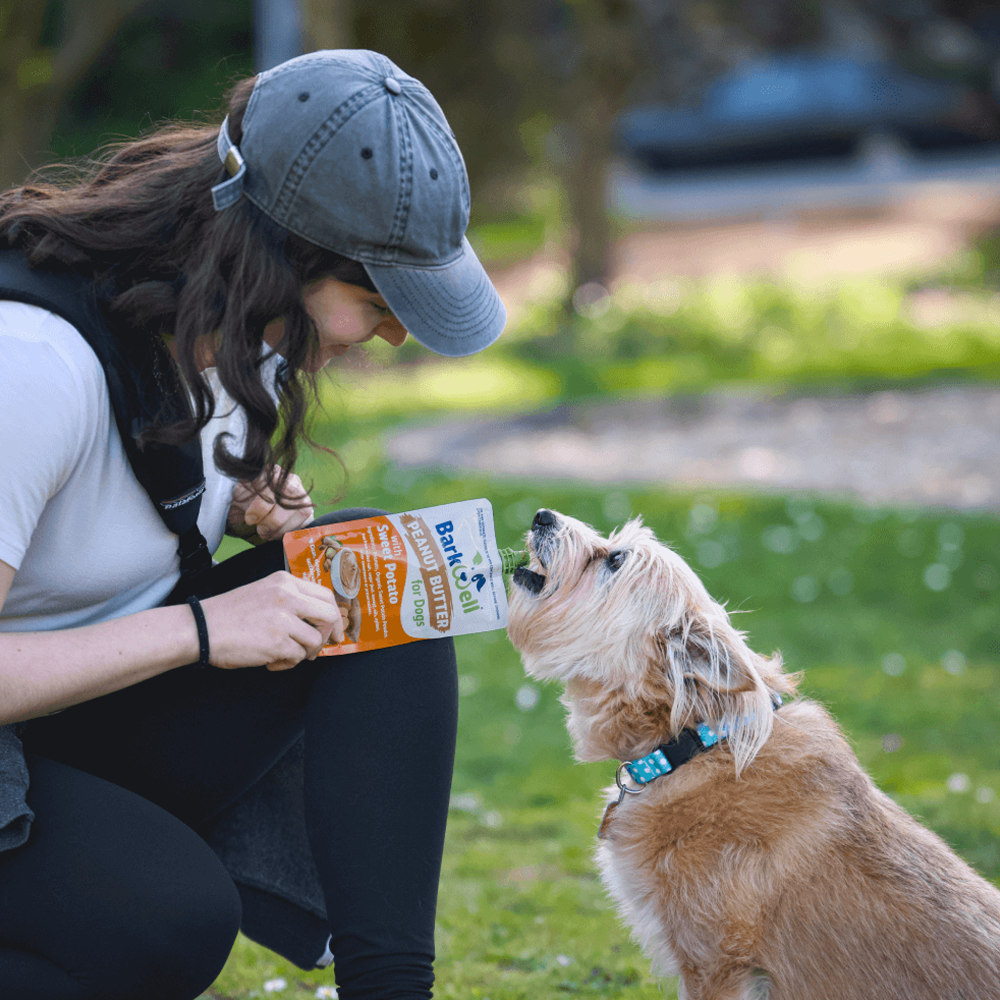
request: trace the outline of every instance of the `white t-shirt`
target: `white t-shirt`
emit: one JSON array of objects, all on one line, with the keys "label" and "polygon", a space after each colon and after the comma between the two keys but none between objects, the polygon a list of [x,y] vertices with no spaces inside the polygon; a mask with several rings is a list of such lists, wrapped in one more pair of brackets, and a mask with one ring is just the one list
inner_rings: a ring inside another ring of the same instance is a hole
[{"label": "white t-shirt", "polygon": [[[133,474],[121,443],[100,362],[82,336],[67,321],[37,306],[0,301],[0,558],[15,568],[12,587],[0,613],[0,631],[15,632],[63,629],[116,618],[159,605],[179,579],[178,538],[167,529]],[[216,469],[211,458],[214,439],[223,430],[234,434],[226,443],[231,453],[240,454],[245,434],[245,418],[220,387],[213,369],[206,373],[217,401],[215,417],[201,432],[207,489],[202,498],[198,524],[213,554],[221,541],[235,483]]]}]

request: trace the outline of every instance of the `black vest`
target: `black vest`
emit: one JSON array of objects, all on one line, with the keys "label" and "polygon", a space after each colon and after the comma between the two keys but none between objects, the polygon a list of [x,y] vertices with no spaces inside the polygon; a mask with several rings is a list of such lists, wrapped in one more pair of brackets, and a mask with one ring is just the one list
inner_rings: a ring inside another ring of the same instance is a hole
[{"label": "black vest", "polygon": [[197,438],[180,446],[151,443],[140,446],[137,439],[157,418],[167,424],[190,416],[189,403],[182,393],[166,394],[157,383],[153,359],[160,346],[141,336],[139,346],[128,348],[117,340],[101,310],[93,283],[73,271],[33,270],[20,250],[0,250],[0,299],[14,300],[40,306],[64,318],[77,329],[95,353],[103,369],[118,430],[132,470],[168,529],[179,537],[182,583],[189,588],[197,575],[212,564],[206,541],[196,525],[205,483],[200,442]]}]

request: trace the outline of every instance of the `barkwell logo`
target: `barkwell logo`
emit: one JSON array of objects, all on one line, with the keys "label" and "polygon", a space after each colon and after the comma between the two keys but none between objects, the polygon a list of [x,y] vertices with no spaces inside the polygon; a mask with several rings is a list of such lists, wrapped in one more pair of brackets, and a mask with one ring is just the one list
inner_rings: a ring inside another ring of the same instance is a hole
[{"label": "barkwell logo", "polygon": [[[462,522],[457,531],[451,519],[434,525],[442,546],[453,585],[458,595],[460,605],[464,613],[469,613],[479,609],[480,605],[476,599],[476,594],[486,585],[486,575],[478,568],[485,560],[475,543],[468,525]],[[467,563],[471,563],[473,568],[468,567]],[[471,553],[468,557],[465,550]]]}]

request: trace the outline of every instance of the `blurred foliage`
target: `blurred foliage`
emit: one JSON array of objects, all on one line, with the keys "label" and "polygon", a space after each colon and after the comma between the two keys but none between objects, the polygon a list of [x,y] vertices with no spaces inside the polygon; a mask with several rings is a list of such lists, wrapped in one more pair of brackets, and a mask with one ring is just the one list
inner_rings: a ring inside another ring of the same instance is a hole
[{"label": "blurred foliage", "polygon": [[956,278],[974,287],[984,287],[1000,289],[1000,231],[993,230],[984,234],[973,242],[970,255],[970,265]]},{"label": "blurred foliage", "polygon": [[48,2],[23,3],[0,0],[0,186],[5,187],[20,181],[31,167],[37,166],[49,143],[58,113],[72,89],[125,19],[139,4],[141,0],[52,0]]},{"label": "blurred foliage", "polygon": [[818,44],[823,41],[825,33],[824,0],[718,0],[717,8],[721,16],[742,26],[749,36],[764,48],[776,50],[789,48],[798,49]]},{"label": "blurred foliage", "polygon": [[234,0],[227,4],[207,5],[190,0],[147,0],[119,31],[79,83],[60,115],[53,142],[53,151],[60,157],[88,154],[104,142],[130,137],[159,123],[213,112],[222,107],[224,91],[239,79],[253,74],[252,29],[252,0]]},{"label": "blurred foliage", "polygon": [[464,152],[476,195],[477,220],[497,220],[516,208],[517,189],[532,169],[553,172],[563,182],[565,215],[563,239],[569,246],[573,269],[572,287],[608,279],[611,232],[605,199],[613,122],[628,100],[633,80],[649,68],[651,54],[645,5],[635,0],[508,0],[503,4],[483,0],[384,0],[378,5],[355,4],[354,30],[357,44],[383,51],[428,86],[444,106]]}]

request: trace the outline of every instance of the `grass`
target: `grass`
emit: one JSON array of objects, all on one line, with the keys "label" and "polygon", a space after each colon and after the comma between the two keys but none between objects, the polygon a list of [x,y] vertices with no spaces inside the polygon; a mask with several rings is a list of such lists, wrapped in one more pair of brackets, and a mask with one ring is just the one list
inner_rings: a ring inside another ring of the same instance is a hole
[{"label": "grass", "polygon": [[[897,288],[884,291],[878,304],[856,296],[810,303],[794,292],[732,289],[725,310],[704,289],[646,331],[652,346],[638,338],[647,306],[615,306],[625,317],[607,336],[601,364],[578,365],[544,351],[552,327],[537,317],[536,337],[526,327],[479,359],[367,373],[341,386],[316,436],[340,449],[353,475],[346,503],[398,509],[478,496],[492,499],[501,544],[516,544],[538,505],[554,506],[605,530],[637,513],[698,569],[712,594],[729,604],[757,650],[780,649],[790,670],[804,670],[803,692],[829,706],[878,785],[939,833],[988,878],[1000,881],[1000,528],[994,516],[917,509],[872,508],[807,495],[763,496],[724,490],[683,492],[626,483],[613,487],[407,470],[385,462],[378,436],[404,415],[540,407],[578,397],[636,391],[631,375],[651,365],[658,371],[642,388],[674,388],[678,381],[663,374],[683,356],[695,388],[734,381],[830,388],[955,375],[989,378],[997,371],[996,331],[984,321],[923,330],[906,317],[905,297]],[[438,914],[437,996],[505,1000],[589,996],[643,1000],[676,996],[674,983],[656,981],[604,897],[589,860],[600,811],[600,790],[613,779],[613,764],[576,765],[572,760],[557,690],[529,682],[502,632],[458,639],[461,701],[458,755]],[[238,1000],[255,996],[307,997],[334,983],[331,971],[304,973],[242,938],[209,996]],[[760,345],[779,305],[786,311],[782,327],[797,347],[779,367]],[[315,481],[313,497],[329,496],[338,486],[331,465],[311,456],[302,470]],[[598,319],[577,322],[576,343],[599,343]],[[825,329],[834,302],[839,334]]]},{"label": "grass", "polygon": [[952,380],[996,380],[1000,375],[1000,301],[993,292],[938,288],[909,288],[903,283],[857,279],[827,290],[808,290],[766,282],[742,282],[732,277],[624,287],[585,316],[564,317],[552,301],[521,310],[520,318],[488,352],[463,359],[435,359],[411,340],[394,356],[388,345],[371,345],[372,368],[344,377],[337,393],[331,395],[334,422],[349,421],[354,432],[441,412],[527,410],[590,398],[709,391],[724,385],[761,385],[778,392],[791,387],[820,393]]}]

